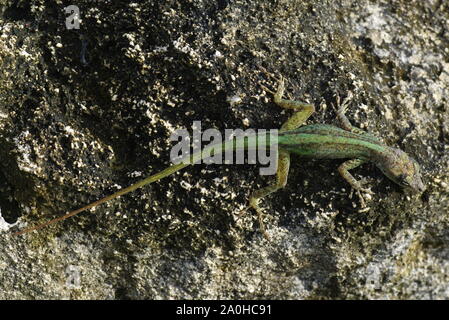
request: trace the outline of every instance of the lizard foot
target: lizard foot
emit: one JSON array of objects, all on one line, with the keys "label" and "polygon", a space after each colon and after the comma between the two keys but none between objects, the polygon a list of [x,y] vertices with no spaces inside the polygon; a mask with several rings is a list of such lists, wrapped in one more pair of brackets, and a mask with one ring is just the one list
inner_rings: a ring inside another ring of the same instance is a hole
[{"label": "lizard foot", "polygon": [[236,213],[233,214],[239,219],[242,216],[247,213],[247,211],[252,207],[250,206],[246,206],[246,207]]},{"label": "lizard foot", "polygon": [[255,198],[250,198],[250,203],[249,207],[253,208],[256,212],[258,216],[258,219],[261,231],[264,236],[267,240],[270,240],[268,233],[266,231],[265,225],[263,221],[263,212],[258,203],[259,203],[259,199]]},{"label": "lizard foot", "polygon": [[370,195],[372,195],[375,193],[369,189],[371,188],[364,188],[361,186],[367,182],[365,181],[367,180],[363,179],[359,181],[358,180],[358,185],[353,187],[349,196],[350,199],[352,199],[353,191],[355,190],[360,200],[360,201],[362,208],[366,208],[367,206],[365,201],[365,197],[362,195],[362,191],[363,193],[368,195],[367,197],[369,200],[370,198],[369,194]]},{"label": "lizard foot", "polygon": [[336,95],[336,99],[337,107],[335,106],[331,103],[331,104],[334,109],[335,110],[345,114],[347,109],[349,105],[351,100],[352,100],[353,96],[351,92],[349,92],[347,97],[344,98],[342,103],[340,100],[340,97],[337,93]]},{"label": "lizard foot", "polygon": [[260,86],[261,86],[263,90],[274,95],[275,99],[279,100],[283,97],[285,89],[285,79],[282,75],[278,77],[275,76],[271,74],[265,69],[262,66],[261,69],[269,78],[273,78],[278,84],[277,90],[276,91],[272,90],[265,86],[261,84]]}]

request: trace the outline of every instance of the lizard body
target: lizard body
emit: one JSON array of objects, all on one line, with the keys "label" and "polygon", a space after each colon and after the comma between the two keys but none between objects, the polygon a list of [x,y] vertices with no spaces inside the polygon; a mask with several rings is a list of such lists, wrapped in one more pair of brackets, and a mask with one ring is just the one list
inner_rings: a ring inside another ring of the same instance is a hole
[{"label": "lizard body", "polygon": [[274,94],[274,102],[282,108],[296,110],[295,114],[284,123],[276,137],[267,134],[250,137],[244,137],[244,142],[236,140],[230,144],[224,143],[218,147],[214,146],[209,146],[191,155],[189,161],[173,165],[157,173],[111,195],[89,204],[81,208],[39,225],[30,227],[15,233],[17,235],[40,229],[49,225],[68,218],[96,206],[166,177],[216,152],[234,151],[240,148],[246,149],[277,143],[278,149],[278,164],[275,183],[266,187],[253,192],[249,200],[249,207],[254,209],[258,214],[260,226],[265,236],[267,236],[262,219],[262,211],[258,204],[261,199],[274,192],[286,185],[290,162],[290,154],[293,153],[305,158],[324,159],[350,159],[341,164],[338,169],[343,178],[357,191],[363,206],[364,202],[361,192],[372,193],[371,190],[362,187],[362,182],[355,179],[348,171],[366,162],[372,162],[390,179],[401,186],[417,192],[423,192],[425,187],[421,179],[419,164],[400,149],[389,147],[377,138],[362,130],[351,125],[345,114],[347,104],[343,103],[336,112],[341,124],[342,128],[324,124],[302,125],[315,110],[313,105],[282,98],[284,90],[284,81],[281,77],[278,89]]},{"label": "lizard body", "polygon": [[354,158],[371,159],[376,152],[382,152],[386,146],[375,140],[360,134],[347,131],[331,125],[319,124],[315,124],[300,127],[294,130],[279,133],[279,147],[286,150],[291,153],[297,154],[301,157],[317,159],[335,159]]}]

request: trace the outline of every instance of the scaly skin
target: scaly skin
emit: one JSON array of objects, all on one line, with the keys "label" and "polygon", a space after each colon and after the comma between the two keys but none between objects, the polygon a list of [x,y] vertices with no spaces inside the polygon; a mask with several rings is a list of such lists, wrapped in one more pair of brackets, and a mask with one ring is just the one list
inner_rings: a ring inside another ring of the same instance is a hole
[{"label": "scaly skin", "polygon": [[[278,89],[274,94],[274,102],[282,108],[297,110],[297,112],[283,124],[277,137],[278,149],[278,164],[275,183],[264,188],[255,191],[250,197],[249,206],[258,213],[259,221],[263,234],[268,238],[263,221],[263,213],[259,205],[261,199],[286,185],[290,163],[290,154],[294,153],[301,157],[317,159],[351,159],[344,162],[338,169],[343,178],[357,191],[363,206],[366,206],[361,192],[372,193],[370,189],[363,188],[361,181],[356,180],[348,171],[366,162],[372,162],[390,179],[401,186],[417,192],[422,192],[426,189],[421,179],[419,164],[403,151],[387,146],[377,138],[358,128],[353,127],[345,115],[347,100],[340,105],[337,112],[342,128],[329,125],[318,124],[301,126],[315,110],[313,105],[307,104],[297,101],[283,99],[284,81],[281,77]],[[59,217],[39,225],[22,230],[13,234],[19,235],[36,230],[65,219],[91,208],[164,178],[209,155],[210,155],[210,146],[191,156],[190,162],[174,165],[113,194]],[[246,138],[243,149],[264,145],[277,143],[272,135],[267,140],[265,135]],[[239,147],[238,141],[233,144],[223,144],[214,152],[236,151]]]},{"label": "scaly skin", "polygon": [[369,135],[346,131],[342,129],[331,125],[316,124],[301,127],[295,130],[284,132],[279,134],[279,147],[289,152],[306,158],[323,159],[343,159],[347,158],[358,159],[364,162],[371,161],[390,179],[403,187],[407,187],[419,192],[423,192],[425,188],[421,179],[419,166],[415,160],[399,149],[390,147]]}]

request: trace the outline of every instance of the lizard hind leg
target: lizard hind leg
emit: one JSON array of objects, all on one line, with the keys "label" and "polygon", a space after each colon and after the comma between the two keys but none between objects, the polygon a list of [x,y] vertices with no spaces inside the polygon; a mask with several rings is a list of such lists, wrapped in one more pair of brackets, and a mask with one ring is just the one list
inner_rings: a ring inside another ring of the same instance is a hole
[{"label": "lizard hind leg", "polygon": [[295,100],[283,99],[285,88],[285,79],[281,76],[279,80],[278,87],[276,93],[264,87],[263,88],[267,91],[273,94],[273,102],[282,108],[287,109],[291,109],[297,111],[281,126],[280,132],[292,130],[297,128],[301,126],[315,111],[314,105]]},{"label": "lizard hind leg", "polygon": [[[284,188],[287,182],[290,163],[290,155],[288,151],[279,149],[276,177],[276,182],[264,188],[254,191],[249,200],[249,207],[253,208],[257,213],[261,230],[267,240],[268,236],[263,221],[263,212],[259,205],[260,200],[261,200],[268,195],[282,188]],[[276,93],[267,88],[263,87],[265,91],[271,92],[274,96],[274,103],[285,109],[292,109],[296,111],[293,116],[288,119],[281,127],[280,132],[292,130],[299,127],[314,113],[315,109],[313,105],[293,100],[283,99],[283,95],[285,90],[285,81],[281,76]]]},{"label": "lizard hind leg", "polygon": [[253,192],[250,198],[249,202],[249,206],[255,210],[258,216],[259,224],[262,232],[266,239],[269,239],[263,220],[263,212],[259,205],[260,200],[261,200],[268,195],[286,186],[287,181],[290,163],[290,155],[287,151],[283,150],[279,150],[278,165],[276,175],[276,179],[275,183],[266,187],[257,190]]}]

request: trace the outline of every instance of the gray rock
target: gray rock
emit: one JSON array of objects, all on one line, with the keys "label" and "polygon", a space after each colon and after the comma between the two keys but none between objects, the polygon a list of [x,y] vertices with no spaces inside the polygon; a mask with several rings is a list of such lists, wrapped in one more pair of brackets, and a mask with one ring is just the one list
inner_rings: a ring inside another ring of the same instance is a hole
[{"label": "gray rock", "polygon": [[[449,299],[449,170],[449,110],[447,104],[449,87],[448,4],[443,1],[339,1],[148,1],[144,4],[109,1],[80,6],[80,29],[66,29],[63,1],[4,1],[0,1],[0,230],[0,299],[234,299]],[[411,154],[422,166],[428,191],[420,196],[408,195],[369,164],[354,171],[357,176],[367,176],[375,194],[364,211],[356,199],[348,199],[349,187],[336,171],[340,161],[294,161],[286,188],[263,201],[270,241],[263,239],[253,213],[236,218],[235,214],[245,207],[249,192],[270,182],[272,178],[258,176],[256,165],[197,165],[53,226],[17,238],[10,232],[50,219],[105,196],[169,165],[170,135],[177,128],[191,128],[193,120],[201,120],[203,128],[279,128],[288,115],[273,104],[261,85],[273,87],[276,81],[265,73],[288,78],[288,96],[314,103],[318,109],[310,122],[334,123],[336,97],[354,96],[348,116],[353,123]]]}]

